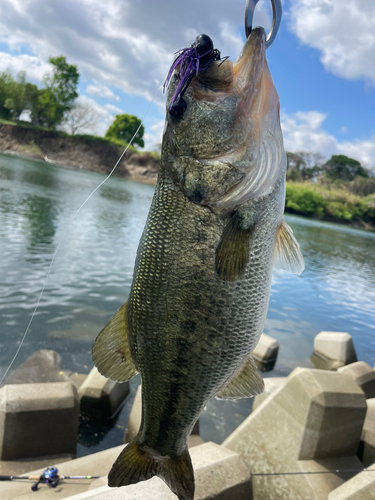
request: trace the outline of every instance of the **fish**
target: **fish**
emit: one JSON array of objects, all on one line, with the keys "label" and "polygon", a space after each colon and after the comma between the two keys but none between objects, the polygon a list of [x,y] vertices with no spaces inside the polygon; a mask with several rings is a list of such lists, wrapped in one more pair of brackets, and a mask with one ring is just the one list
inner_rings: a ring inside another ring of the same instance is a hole
[{"label": "fish", "polygon": [[194,474],[186,439],[210,398],[235,399],[256,396],[264,390],[264,384],[251,354],[258,342],[264,326],[269,300],[272,270],[275,266],[300,275],[304,267],[301,251],[291,229],[283,219],[285,192],[286,158],[280,124],[279,98],[266,61],[265,32],[261,27],[252,31],[235,63],[228,60],[214,62],[194,76],[186,89],[181,113],[170,113],[169,108],[179,81],[178,71],[172,76],[167,95],[167,110],[158,180],[145,227],[138,248],[132,284],[128,299],[99,334],[92,348],[93,360],[100,373],[114,381],[125,382],[140,372],[142,381],[142,415],[140,429],[135,439],[124,448],[109,472],[108,483],[111,487],[129,485],[157,476],[163,479],[179,500],[194,500]]}]

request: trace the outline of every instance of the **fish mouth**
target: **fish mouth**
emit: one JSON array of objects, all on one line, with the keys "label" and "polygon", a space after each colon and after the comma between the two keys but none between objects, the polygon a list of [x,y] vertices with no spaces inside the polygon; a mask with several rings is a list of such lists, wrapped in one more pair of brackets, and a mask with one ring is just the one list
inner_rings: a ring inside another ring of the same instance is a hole
[{"label": "fish mouth", "polygon": [[238,107],[245,119],[242,123],[246,128],[246,138],[242,149],[235,149],[229,153],[230,160],[238,165],[244,176],[241,182],[235,186],[218,202],[213,205],[219,208],[227,208],[244,203],[264,195],[271,190],[286,168],[286,160],[280,123],[279,98],[269,70],[266,58],[266,34],[263,28],[255,28],[247,39],[239,56],[233,65],[233,91],[239,96]]},{"label": "fish mouth", "polygon": [[[266,60],[266,34],[263,28],[257,27],[251,33],[246,41],[242,50],[239,56],[233,65],[233,82],[235,89],[241,96],[240,105],[248,117],[255,117],[265,111],[263,108],[268,96],[274,89],[272,78],[270,77]],[[265,82],[265,74],[267,71],[271,81]]]}]

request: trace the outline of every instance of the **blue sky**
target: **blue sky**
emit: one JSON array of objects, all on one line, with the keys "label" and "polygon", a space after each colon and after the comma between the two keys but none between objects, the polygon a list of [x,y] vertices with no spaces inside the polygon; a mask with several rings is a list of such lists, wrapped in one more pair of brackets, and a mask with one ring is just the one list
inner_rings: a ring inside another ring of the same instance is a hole
[{"label": "blue sky", "polygon": [[[115,114],[123,112],[143,117],[177,50],[190,45],[197,34],[204,33],[210,35],[218,49],[233,60],[237,57],[244,41],[243,23],[245,0],[107,0],[49,0],[0,0],[0,70],[11,69],[14,74],[21,70],[27,71],[28,79],[40,85],[44,73],[49,70],[48,57],[64,54],[69,62],[77,65],[80,73],[80,99],[96,109],[98,118],[95,133],[104,134]],[[283,21],[276,41],[267,52],[270,69],[280,96],[285,147],[288,151],[317,151],[327,158],[332,154],[348,154],[371,168],[375,166],[375,1],[368,0],[285,0]],[[165,113],[163,95],[160,90],[146,118],[146,148],[153,149],[161,140]],[[256,9],[255,23],[269,28],[271,15],[270,0],[261,0]]]}]

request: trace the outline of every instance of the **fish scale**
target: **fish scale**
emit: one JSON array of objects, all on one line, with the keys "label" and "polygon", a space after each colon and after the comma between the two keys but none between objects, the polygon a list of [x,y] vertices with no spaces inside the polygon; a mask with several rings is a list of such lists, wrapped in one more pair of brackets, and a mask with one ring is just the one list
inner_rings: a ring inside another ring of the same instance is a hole
[{"label": "fish scale", "polygon": [[[226,219],[207,208],[190,202],[161,171],[150,213],[140,244],[134,272],[133,283],[128,302],[129,324],[137,367],[142,375],[143,408],[148,421],[143,423],[139,444],[158,450],[160,454],[174,457],[179,456],[186,445],[186,438],[206,403],[243,364],[260,336],[268,303],[269,283],[264,278],[273,256],[272,246],[260,228],[254,237],[251,255],[244,276],[234,283],[223,282],[215,273],[215,251],[220,239]],[[249,203],[249,210],[260,210],[256,204],[251,208]]]}]

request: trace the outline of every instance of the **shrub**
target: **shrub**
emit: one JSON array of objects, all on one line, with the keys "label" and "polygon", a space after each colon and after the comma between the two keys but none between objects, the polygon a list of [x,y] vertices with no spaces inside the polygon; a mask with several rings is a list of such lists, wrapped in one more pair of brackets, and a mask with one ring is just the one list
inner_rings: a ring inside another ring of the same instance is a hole
[{"label": "shrub", "polygon": [[354,180],[347,184],[347,189],[354,194],[364,197],[369,195],[375,193],[375,177],[366,178],[357,176]]},{"label": "shrub", "polygon": [[323,196],[312,189],[300,183],[296,184],[289,183],[286,187],[286,201],[285,205],[288,210],[297,213],[311,215],[316,215],[323,216],[324,214],[325,205]]}]

